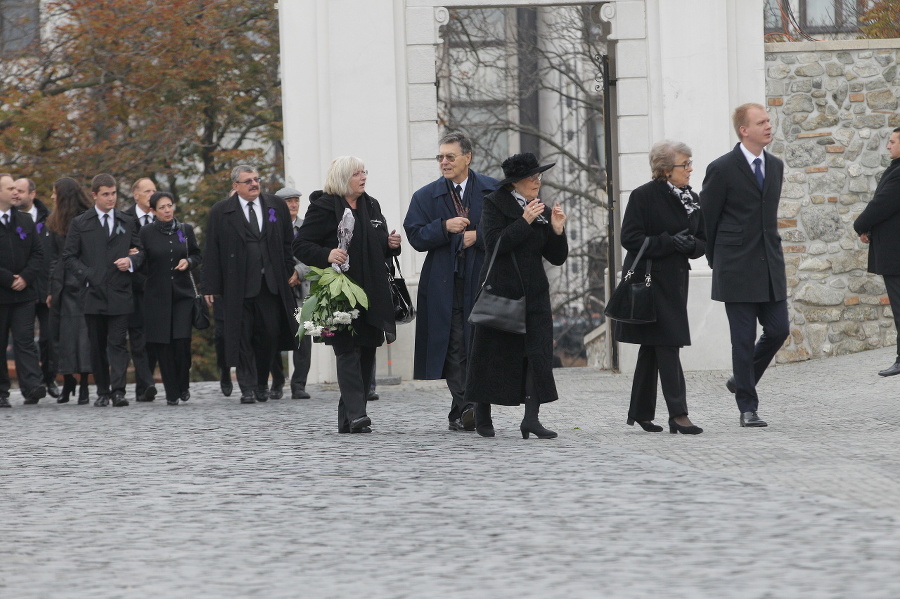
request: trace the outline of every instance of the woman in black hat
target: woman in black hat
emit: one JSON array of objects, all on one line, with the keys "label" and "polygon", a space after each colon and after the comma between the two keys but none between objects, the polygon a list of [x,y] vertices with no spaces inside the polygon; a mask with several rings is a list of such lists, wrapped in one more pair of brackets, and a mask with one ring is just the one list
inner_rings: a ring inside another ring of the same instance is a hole
[{"label": "woman in black hat", "polygon": [[549,286],[542,258],[557,266],[567,259],[568,247],[564,227],[566,216],[558,203],[551,208],[544,205],[538,197],[543,173],[555,164],[540,165],[532,153],[524,153],[508,157],[502,165],[505,177],[498,190],[485,197],[479,235],[484,241],[487,255],[492,255],[497,246],[496,260],[486,282],[489,260],[485,261],[481,276],[482,283],[490,285],[492,294],[515,299],[524,296],[526,301],[526,332],[524,336],[478,325],[475,329],[472,352],[469,359],[466,398],[476,402],[476,431],[482,436],[491,437],[495,435],[491,416],[491,405],[525,405],[525,415],[520,427],[524,439],[533,433],[539,438],[555,438],[558,434],[543,427],[538,418],[540,404],[555,401],[558,397],[552,370],[553,344],[552,319]]}]

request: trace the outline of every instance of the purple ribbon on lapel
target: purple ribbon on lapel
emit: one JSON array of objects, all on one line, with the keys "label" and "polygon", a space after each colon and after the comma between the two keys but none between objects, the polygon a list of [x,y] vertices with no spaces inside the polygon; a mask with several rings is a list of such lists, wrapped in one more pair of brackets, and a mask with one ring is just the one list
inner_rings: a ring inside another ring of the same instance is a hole
[{"label": "purple ribbon on lapel", "polygon": [[179,242],[184,243],[186,243],[186,239],[181,229],[179,229],[178,232],[178,236]]},{"label": "purple ribbon on lapel", "polygon": [[277,221],[277,219],[275,215],[275,209],[273,208],[269,208],[268,211],[269,216],[268,221],[272,223],[278,222]]},{"label": "purple ribbon on lapel", "polygon": [[21,240],[22,240],[26,239],[27,235],[24,231],[21,226],[17,226],[16,229],[16,234],[17,232]]},{"label": "purple ribbon on lapel", "polygon": [[36,226],[36,230],[38,234],[41,234],[44,227],[44,223],[43,222],[39,222]]}]

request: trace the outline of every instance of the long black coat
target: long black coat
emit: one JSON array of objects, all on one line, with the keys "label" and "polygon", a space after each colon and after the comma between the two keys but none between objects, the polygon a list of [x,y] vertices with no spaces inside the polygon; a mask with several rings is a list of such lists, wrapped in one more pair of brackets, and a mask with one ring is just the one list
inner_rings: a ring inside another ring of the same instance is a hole
[{"label": "long black coat", "polygon": [[51,309],[50,326],[58,357],[57,367],[60,374],[91,372],[92,368],[90,360],[90,343],[81,303],[82,284],[71,270],[67,268],[61,257],[67,238],[51,231],[49,266],[50,270],[49,291],[51,298]]},{"label": "long black coat", "polygon": [[726,302],[764,302],[785,300],[787,295],[784,257],[777,222],[777,214],[783,178],[783,162],[765,151],[765,185],[761,191],[753,173],[738,143],[732,151],[715,160],[708,166],[700,197],[705,223],[707,244],[706,257],[712,269],[712,300]]},{"label": "long black coat", "polygon": [[[444,222],[457,216],[446,178],[442,177],[418,190],[413,196],[403,225],[410,245],[419,252],[428,252],[420,275],[418,287],[414,371],[415,379],[438,379],[443,377],[443,369],[449,344],[457,261],[456,257],[462,246],[463,234],[448,234]],[[464,195],[468,203],[470,224],[467,230],[475,230],[480,235],[480,222],[484,196],[496,189],[497,180],[470,170]],[[484,261],[484,245],[477,242],[463,251],[465,256],[463,314],[466,319],[471,311],[478,288],[478,280]],[[472,327],[464,320],[464,340],[466,348],[470,347]]]},{"label": "long black coat", "polygon": [[[349,269],[345,274],[364,290],[368,298],[369,306],[353,323],[354,336],[348,331],[340,331],[335,336],[324,340],[329,345],[335,341],[368,347],[377,347],[382,345],[385,339],[390,343],[396,339],[396,326],[391,295],[387,279],[386,259],[400,253],[400,247],[393,251],[388,245],[389,228],[376,199],[364,193],[357,201],[354,232],[348,249]],[[338,248],[337,227],[349,205],[342,197],[317,191],[311,194],[308,209],[293,245],[294,256],[306,265],[321,268],[329,267],[328,257],[332,249]]]},{"label": "long black coat", "polygon": [[[689,218],[681,200],[672,193],[666,182],[652,181],[632,190],[622,223],[621,244],[627,252],[623,265],[623,271],[629,270],[646,237],[650,240],[640,264],[636,265],[632,281],[642,281],[646,273],[646,259],[652,259],[651,277],[657,322],[639,325],[613,322],[617,341],[645,345],[688,346],[691,342],[687,311],[690,259],[702,257],[706,248],[706,238],[701,210],[695,210]],[[689,256],[676,251],[672,239],[673,235],[686,229],[695,236],[696,244],[694,252]]]},{"label": "long black coat", "polygon": [[868,271],[877,274],[891,276],[900,275],[900,157],[893,160],[882,176],[872,198],[854,223],[854,228],[857,234],[869,233],[870,241],[868,255]]},{"label": "long black coat", "polygon": [[81,297],[84,314],[120,315],[129,314],[134,310],[132,292],[132,272],[120,271],[113,263],[120,258],[131,257],[134,272],[140,269],[143,259],[142,251],[129,257],[130,248],[141,248],[134,218],[117,209],[114,212],[113,234],[109,235],[102,225],[95,208],[91,208],[73,219],[68,232],[62,258],[66,266],[80,282],[83,288]]},{"label": "long black coat", "polygon": [[[486,284],[491,285],[493,294],[518,299],[524,293],[526,301],[526,335],[507,333],[481,326],[475,327],[472,351],[469,357],[466,390],[466,400],[503,405],[518,405],[524,402],[526,364],[533,368],[533,395],[542,403],[555,401],[558,397],[552,370],[553,344],[552,316],[548,281],[542,259],[558,266],[564,262],[568,254],[567,236],[554,234],[549,224],[542,224],[536,220],[530,225],[523,217],[523,209],[509,191],[501,188],[485,198],[480,230],[485,246],[486,261],[479,280],[484,281],[494,247],[499,244],[497,257]],[[548,206],[542,214],[549,223],[551,210]],[[514,255],[521,275],[521,282],[513,263]]]},{"label": "long black coat", "polygon": [[[145,255],[143,272],[146,276],[143,311],[146,325],[144,329],[145,341],[152,343],[169,343],[174,339],[190,338],[192,334],[192,322],[191,318],[194,294],[189,271],[200,266],[202,259],[192,225],[178,222],[177,229],[168,235],[162,221],[155,221],[151,224],[141,228],[140,235]],[[183,259],[187,259],[190,265],[189,270],[178,271],[174,268]]]},{"label": "long black coat", "polygon": [[[224,303],[224,321],[225,357],[227,366],[236,366],[239,359],[240,325],[244,301],[247,265],[246,238],[248,234],[246,219],[236,193],[214,205],[210,212],[205,236],[203,276],[202,286],[204,295],[221,296],[215,301]],[[290,249],[293,236],[289,211],[284,201],[276,196],[262,193],[259,200],[264,221],[262,230],[264,248],[276,273],[279,295],[284,309],[277,315],[280,321],[278,345],[280,350],[296,349],[296,329],[293,315],[296,305],[288,283],[294,264]]]},{"label": "long black coat", "polygon": [[41,303],[45,302],[49,291],[49,262],[51,250],[50,232],[46,222],[51,212],[44,203],[36,197],[34,200],[34,206],[37,210],[37,216],[35,220],[35,230],[41,241],[44,255],[41,273],[42,273],[35,285],[35,289],[38,296],[38,302]]},{"label": "long black coat", "polygon": [[[38,298],[39,279],[42,275],[44,267],[44,252],[43,245],[37,233],[34,222],[29,214],[11,208],[9,227],[4,226],[0,220],[0,304],[12,304],[30,301],[34,303]],[[11,289],[15,275],[21,276],[27,284],[25,288],[19,291]]]}]

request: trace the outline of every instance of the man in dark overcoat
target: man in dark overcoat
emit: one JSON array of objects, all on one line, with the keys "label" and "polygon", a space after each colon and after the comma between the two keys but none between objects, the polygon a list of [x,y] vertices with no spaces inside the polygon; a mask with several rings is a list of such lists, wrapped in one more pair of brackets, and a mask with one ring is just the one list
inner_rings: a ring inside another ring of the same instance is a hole
[{"label": "man in dark overcoat", "polygon": [[[763,149],[772,139],[772,125],[765,109],[761,104],[749,103],[738,107],[733,114],[733,125],[740,141],[733,150],[712,162],[708,167],[700,196],[707,236],[706,256],[712,269],[712,300],[724,302],[729,323],[732,347],[733,376],[725,384],[735,397],[740,413],[740,426],[763,427],[768,424],[758,416],[757,383],[789,334],[785,266],[777,222],[777,213],[783,177],[783,162]],[[755,344],[757,319],[764,331]]]},{"label": "man in dark overcoat", "polygon": [[[134,364],[135,376],[135,389],[136,401],[147,402],[153,401],[157,393],[153,377],[156,361],[151,349],[147,347],[144,332],[145,321],[144,316],[144,296],[147,277],[143,272],[135,272],[132,276],[134,310],[129,318],[128,331],[131,359]],[[143,226],[151,224],[156,219],[150,209],[150,197],[158,190],[150,178],[140,178],[132,184],[131,191],[134,203],[123,212],[135,218],[138,234]]]},{"label": "man in dark overcoat", "polygon": [[121,407],[130,405],[125,398],[126,374],[128,362],[127,343],[128,317],[134,309],[131,278],[144,260],[135,221],[132,217],[115,208],[117,199],[117,182],[110,174],[101,174],[94,177],[91,186],[95,206],[74,218],[68,232],[62,256],[65,265],[83,285],[81,299],[90,342],[92,371],[96,382],[98,396],[94,405],[98,407],[114,406]]},{"label": "man in dark overcoat", "polygon": [[450,430],[475,430],[474,403],[465,399],[467,360],[471,343],[471,325],[467,322],[478,287],[478,279],[484,260],[484,247],[478,232],[484,196],[496,189],[497,180],[477,173],[469,168],[473,150],[471,141],[460,133],[451,133],[440,140],[437,158],[442,177],[415,192],[403,224],[412,248],[427,253],[418,288],[414,373],[416,379],[445,379],[452,396],[452,403],[448,417]]},{"label": "man in dark overcoat", "polygon": [[205,237],[203,280],[203,292],[210,306],[217,301],[224,302],[224,334],[226,367],[236,366],[238,383],[241,390],[241,403],[267,402],[269,369],[277,351],[294,349],[296,326],[290,327],[296,305],[288,280],[294,272],[291,245],[293,238],[290,214],[284,201],[276,196],[261,193],[261,181],[256,168],[249,165],[239,165],[232,170],[232,196],[214,205],[210,212]]},{"label": "man in dark overcoat", "polygon": [[35,306],[37,294],[37,280],[41,276],[44,262],[43,248],[31,216],[16,209],[13,205],[16,188],[14,179],[9,174],[0,174],[0,408],[9,408],[9,394],[11,383],[7,367],[7,347],[10,330],[12,332],[16,366],[20,390],[27,404],[34,404],[46,395],[46,387],[42,384],[38,352],[34,339]]},{"label": "man in dark overcoat", "polygon": [[892,366],[878,372],[880,376],[892,376],[900,374],[900,126],[890,134],[887,146],[891,162],[883,174],[870,201],[854,223],[854,228],[862,242],[869,244],[868,257],[868,272],[882,275],[893,313],[895,325],[898,332],[898,358]]},{"label": "man in dark overcoat", "polygon": [[49,266],[51,246],[47,221],[51,211],[37,196],[35,182],[27,177],[15,180],[16,192],[13,202],[17,209],[30,215],[35,225],[36,233],[41,241],[44,257],[40,275],[34,282],[36,294],[35,310],[38,323],[39,339],[38,345],[42,377],[44,383],[50,396],[55,398],[59,397],[60,391],[55,379],[57,372],[55,350],[50,329],[50,310],[46,301],[49,294]]}]

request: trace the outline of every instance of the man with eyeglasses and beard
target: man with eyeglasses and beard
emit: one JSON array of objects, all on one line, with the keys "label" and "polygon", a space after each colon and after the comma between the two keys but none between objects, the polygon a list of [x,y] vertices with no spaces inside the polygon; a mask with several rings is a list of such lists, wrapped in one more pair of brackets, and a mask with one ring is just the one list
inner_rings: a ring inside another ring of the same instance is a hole
[{"label": "man with eyeglasses and beard", "polygon": [[241,393],[241,403],[250,404],[269,400],[267,380],[276,351],[294,349],[296,325],[289,327],[296,306],[289,282],[294,272],[294,262],[291,249],[293,239],[292,220],[285,201],[276,196],[261,193],[261,181],[255,166],[238,165],[231,172],[233,195],[215,204],[210,212],[205,237],[203,280],[203,292],[209,305],[223,302],[225,355],[225,367],[237,366],[237,378]]},{"label": "man with eyeglasses and beard", "polygon": [[483,197],[497,188],[497,180],[477,173],[469,168],[473,155],[472,143],[463,133],[453,132],[439,140],[439,152],[436,157],[442,177],[415,192],[403,224],[412,248],[427,254],[421,275],[418,290],[414,375],[416,379],[446,379],[452,398],[448,429],[455,431],[471,431],[475,429],[474,404],[465,398],[467,358],[471,344],[472,329],[467,320],[472,308],[484,257],[483,243],[478,236],[478,225],[481,217]]}]

